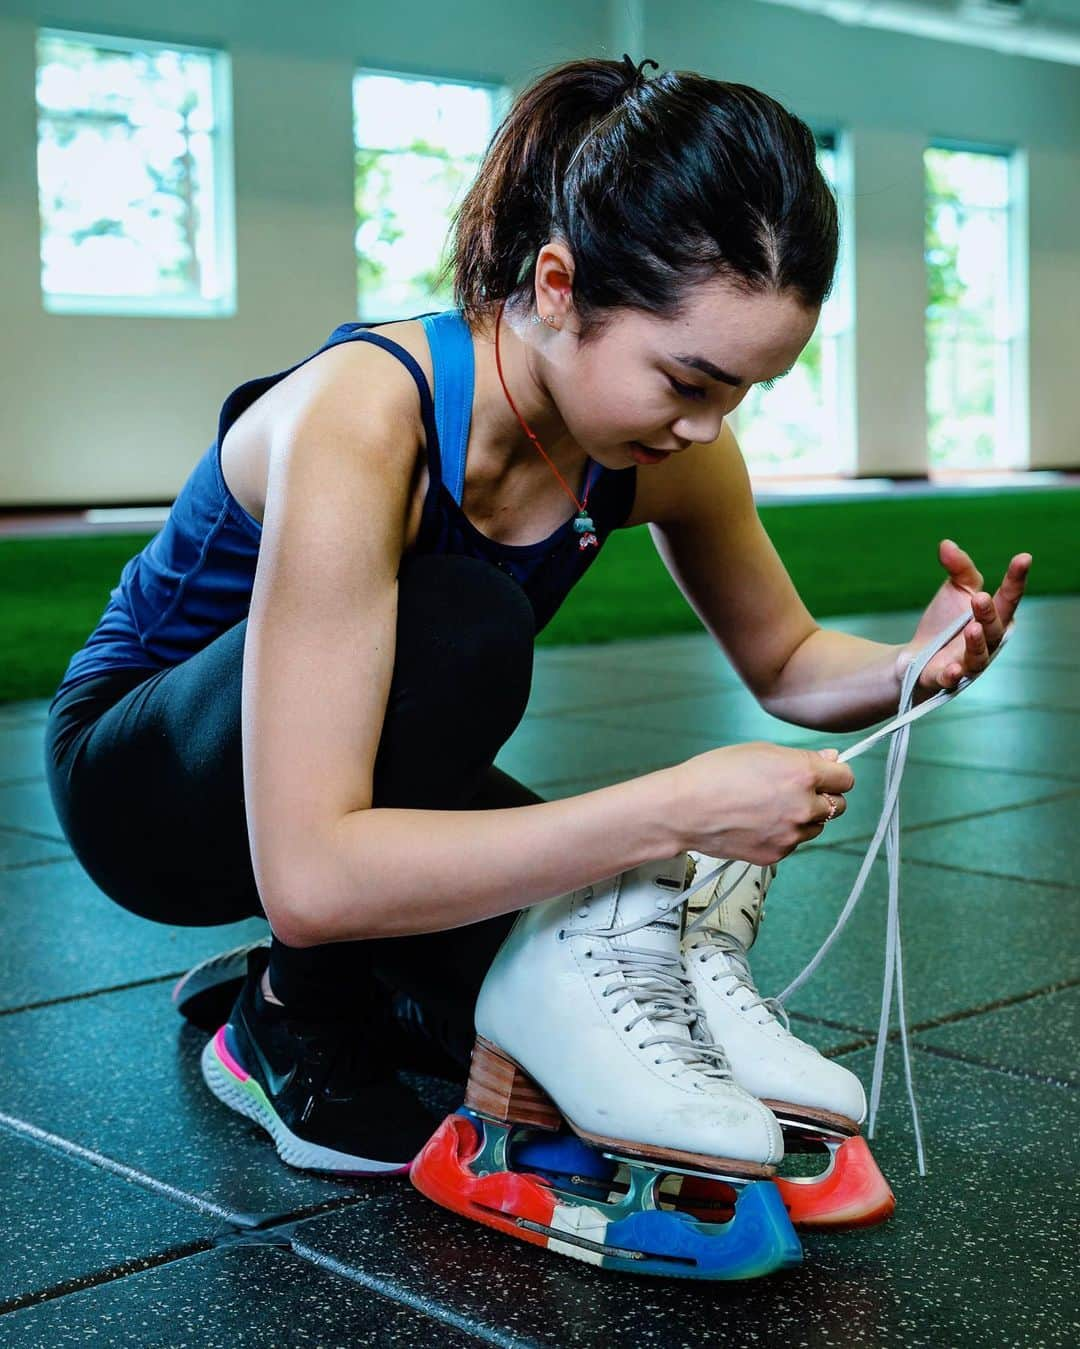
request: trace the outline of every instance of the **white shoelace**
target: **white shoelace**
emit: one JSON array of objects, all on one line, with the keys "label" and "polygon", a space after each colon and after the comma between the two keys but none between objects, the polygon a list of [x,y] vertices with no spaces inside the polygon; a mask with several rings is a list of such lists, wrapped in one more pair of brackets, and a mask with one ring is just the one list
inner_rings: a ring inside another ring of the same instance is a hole
[{"label": "white shoelace", "polygon": [[[859,756],[886,735],[897,736],[891,743],[885,773],[884,803],[879,822],[851,892],[826,940],[801,972],[775,999],[776,1005],[786,1002],[814,973],[854,911],[884,837],[887,845],[888,894],[884,980],[870,1096],[868,1135],[873,1138],[880,1099],[893,993],[895,988],[906,1085],[914,1129],[919,1173],[926,1175],[924,1146],[912,1075],[904,995],[899,902],[899,792],[906,760],[911,723],[930,711],[952,700],[980,676],[961,677],[954,689],[943,689],[913,709],[911,705],[918,677],[934,655],[975,617],[970,609],[919,650],[903,675],[897,718],[839,755],[837,762],[845,763]],[[684,901],[719,875],[731,863],[727,860],[696,880],[679,898]],[[1010,637],[1014,626],[1011,621],[987,663],[992,663]],[[694,923],[698,926],[721,900],[719,893]]]},{"label": "white shoelace", "polygon": [[[642,1040],[641,1048],[667,1045],[672,1052],[668,1057],[681,1060],[687,1067],[713,1080],[732,1081],[732,1074],[728,1060],[721,1046],[693,1036],[703,1015],[681,953],[667,955],[660,951],[640,947],[610,948],[592,958],[609,966],[596,972],[610,981],[602,991],[604,997],[620,993],[624,996],[612,1006],[617,1013],[629,1001],[636,1001],[642,1008],[624,1029],[629,1030],[642,1019],[685,1026],[691,1037],[655,1035]],[[564,928],[560,934],[563,940],[581,937],[607,940],[641,930],[656,921],[658,917],[682,907],[687,891],[655,902],[656,912],[645,915],[641,920],[615,928]],[[591,898],[592,886],[585,889],[585,898]]]}]

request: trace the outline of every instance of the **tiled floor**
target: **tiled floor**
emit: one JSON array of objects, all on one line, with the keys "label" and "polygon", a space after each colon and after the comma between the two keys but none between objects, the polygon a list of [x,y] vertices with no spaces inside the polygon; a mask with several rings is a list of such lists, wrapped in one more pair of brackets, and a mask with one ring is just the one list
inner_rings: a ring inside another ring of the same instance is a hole
[{"label": "tiled floor", "polygon": [[[1012,641],[981,682],[913,727],[902,801],[902,889],[909,1018],[914,1028],[914,1071],[927,1142],[928,1176],[918,1177],[896,1043],[890,1046],[885,1100],[874,1149],[899,1198],[895,1218],[869,1233],[806,1237],[802,1268],[750,1285],[693,1285],[605,1273],[490,1232],[431,1205],[403,1180],[336,1183],[284,1167],[264,1134],[210,1097],[197,1070],[203,1036],[177,1019],[168,1000],[172,980],[196,959],[266,930],[262,923],[185,930],[147,924],[107,901],[72,860],[49,803],[40,765],[44,702],[0,707],[0,1167],[5,1220],[0,1229],[0,1343],[6,1346],[493,1345],[928,1345],[1058,1346],[1080,1342],[1075,1273],[1078,1252],[1077,1145],[1080,1128],[1080,881],[1074,849],[1080,804],[1080,599],[1026,599]],[[530,712],[498,762],[546,796],[566,796],[686,758],[714,745],[761,738],[805,746],[847,745],[863,736],[810,732],[764,716],[705,636],[538,652]],[[852,763],[858,782],[844,817],[782,864],[753,964],[764,992],[777,992],[818,946],[848,893],[879,815],[886,743]],[[863,903],[822,969],[792,1001],[795,1029],[869,1079],[882,971],[885,858],[875,864]],[[914,614],[830,620],[828,625],[887,642],[907,639]]]}]

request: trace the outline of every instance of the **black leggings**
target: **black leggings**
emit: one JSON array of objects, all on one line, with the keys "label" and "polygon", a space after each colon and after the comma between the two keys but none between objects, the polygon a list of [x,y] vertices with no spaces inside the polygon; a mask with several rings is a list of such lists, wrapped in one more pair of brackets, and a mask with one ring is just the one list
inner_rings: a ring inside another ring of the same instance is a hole
[{"label": "black leggings", "polygon": [[[241,693],[245,618],[184,662],[163,671],[123,669],[80,683],[59,698],[50,711],[46,734],[46,773],[54,808],[73,852],[95,885],[121,906],[153,921],[183,926],[219,925],[264,913],[252,868],[245,813],[241,745]],[[533,663],[534,617],[527,597],[512,579],[485,561],[461,556],[423,555],[406,558],[400,569],[395,664],[374,771],[373,806],[428,809],[485,809],[532,804],[543,799],[492,764],[520,721],[528,701]],[[292,948],[272,936],[270,978],[275,994],[299,1015],[348,1012],[369,978],[403,991],[456,1023],[469,1022],[483,975],[516,915],[510,914],[438,933]]]}]

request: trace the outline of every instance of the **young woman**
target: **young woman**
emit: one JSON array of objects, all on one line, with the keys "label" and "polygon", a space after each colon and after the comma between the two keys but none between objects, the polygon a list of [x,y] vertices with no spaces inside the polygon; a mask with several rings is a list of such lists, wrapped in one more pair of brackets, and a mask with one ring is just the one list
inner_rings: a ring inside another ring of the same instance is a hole
[{"label": "young woman", "polygon": [[821,754],[761,743],[720,748],[671,767],[562,801],[545,801],[492,766],[528,703],[534,639],[615,530],[648,523],[665,565],[763,706],[792,723],[842,731],[870,725],[892,713],[910,654],[973,601],[977,619],[922,672],[920,698],[984,667],[1021,597],[1029,555],[1017,556],[992,600],[968,555],[946,540],[940,557],[949,575],[910,644],[893,647],[819,629],[758,522],[743,460],[725,420],[754,384],[780,378],[807,343],[832,280],[837,246],[836,210],[806,126],[761,92],[687,72],[647,79],[628,59],[574,61],[549,71],[516,99],[455,219],[451,267],[456,309],[379,326],[347,323],[296,367],[239,386],[222,406],[216,439],[181,491],[163,528],[126,567],[97,628],[73,659],[50,707],[46,764],[53,802],[72,849],[94,882],[117,903],[156,922],[209,926],[265,913],[273,933],[268,948],[253,950],[223,1052],[269,1105],[261,1117],[287,1161],[328,1170],[388,1172],[405,1168],[436,1122],[396,1074],[402,1044],[391,1009],[409,999],[459,1058],[468,1052],[477,989],[518,909],[686,849],[768,865],[820,833],[855,782],[850,769]]}]

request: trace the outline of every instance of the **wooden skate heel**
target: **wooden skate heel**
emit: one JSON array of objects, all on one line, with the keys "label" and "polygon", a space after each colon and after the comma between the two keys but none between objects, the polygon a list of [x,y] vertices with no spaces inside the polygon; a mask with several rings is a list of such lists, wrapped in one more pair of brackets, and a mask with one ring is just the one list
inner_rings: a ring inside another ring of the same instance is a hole
[{"label": "wooden skate heel", "polygon": [[498,1121],[520,1124],[557,1131],[562,1123],[561,1114],[548,1095],[510,1058],[490,1042],[478,1036],[472,1052],[470,1071],[465,1097],[465,1106]]}]

